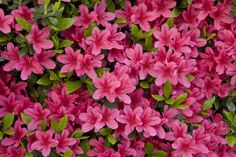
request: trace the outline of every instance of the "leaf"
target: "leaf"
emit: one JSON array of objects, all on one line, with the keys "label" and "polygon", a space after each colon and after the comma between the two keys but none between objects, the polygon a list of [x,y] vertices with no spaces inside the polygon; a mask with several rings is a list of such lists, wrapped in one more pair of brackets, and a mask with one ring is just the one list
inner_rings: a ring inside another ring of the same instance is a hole
[{"label": "leaf", "polygon": [[61,0],[57,1],[59,2],[54,3],[54,6],[53,4],[52,8],[54,12],[58,10],[59,9],[61,4]]},{"label": "leaf", "polygon": [[70,149],[66,151],[62,156],[63,157],[71,157],[73,153],[74,152]]},{"label": "leaf", "polygon": [[21,26],[20,27],[28,32],[32,31],[31,30],[31,24],[29,22],[22,18],[16,18],[17,23]]},{"label": "leaf", "polygon": [[25,155],[25,157],[33,157],[33,154],[29,152],[26,152]]},{"label": "leaf", "polygon": [[191,74],[187,75],[188,82],[189,80],[190,82],[194,80],[196,78],[192,75]]},{"label": "leaf", "polygon": [[72,18],[63,18],[59,20],[58,25],[56,25],[56,28],[60,31],[70,28],[73,24],[75,20]]},{"label": "leaf", "polygon": [[14,129],[7,129],[9,130],[4,130],[4,134],[10,135],[10,136],[15,134],[15,133]]},{"label": "leaf", "polygon": [[0,62],[4,61],[4,58],[0,57]]},{"label": "leaf", "polygon": [[181,109],[185,109],[189,108],[189,105],[181,104],[177,104],[179,105],[173,105],[174,108]]},{"label": "leaf", "polygon": [[70,40],[63,40],[60,44],[60,48],[67,47],[67,46],[71,46],[74,42]]},{"label": "leaf", "polygon": [[146,38],[145,41],[144,45],[147,51],[152,51],[153,47],[153,39],[151,35],[150,37]]},{"label": "leaf", "polygon": [[45,86],[49,86],[52,82],[48,77],[44,77],[40,78],[37,82],[37,84]]},{"label": "leaf", "polygon": [[59,47],[59,40],[57,35],[56,34],[52,36],[53,46],[54,44],[55,49],[58,49]]},{"label": "leaf", "polygon": [[0,133],[0,140],[2,140],[4,134],[1,130]]},{"label": "leaf", "polygon": [[81,81],[79,80],[77,81],[69,81],[65,82],[65,86],[67,87],[67,94],[73,93],[75,91],[81,87]]},{"label": "leaf", "polygon": [[90,151],[90,145],[87,139],[86,140],[82,140],[80,144],[80,145],[84,152],[85,154],[89,149]]},{"label": "leaf", "polygon": [[21,118],[24,123],[24,124],[28,125],[30,122],[32,118],[29,116],[28,116],[22,112],[21,114]]},{"label": "leaf", "polygon": [[185,93],[177,97],[174,101],[174,105],[178,105],[185,101],[188,95]]},{"label": "leaf", "polygon": [[115,23],[120,24],[128,23],[127,22],[125,18],[116,18],[115,21]]},{"label": "leaf", "polygon": [[12,114],[8,114],[3,117],[3,130],[5,130],[9,128],[11,125],[12,127],[12,125],[14,121],[14,113],[10,113]]},{"label": "leaf", "polygon": [[172,99],[167,99],[166,98],[165,103],[170,105],[174,104],[174,100]]},{"label": "leaf", "polygon": [[236,111],[236,107],[234,103],[231,101],[227,101],[226,103],[227,109],[231,112],[235,112]]},{"label": "leaf", "polygon": [[144,89],[148,89],[149,87],[149,83],[145,81],[141,81],[140,84],[140,86]]},{"label": "leaf", "polygon": [[179,11],[177,7],[175,7],[174,9],[173,7],[172,14],[174,18],[179,16]]},{"label": "leaf", "polygon": [[213,33],[209,35],[206,40],[208,41],[209,40],[216,36],[216,33]]},{"label": "leaf", "polygon": [[152,157],[167,157],[167,152],[163,151],[164,150],[160,150],[155,152],[152,154]]},{"label": "leaf", "polygon": [[151,37],[156,30],[155,29],[151,29],[147,32],[142,32],[142,38],[146,38]]},{"label": "leaf", "polygon": [[97,27],[97,24],[95,23],[90,23],[89,27],[84,31],[84,36],[87,37],[91,36],[93,28]]},{"label": "leaf", "polygon": [[152,143],[148,142],[145,144],[145,146],[144,150],[147,155],[148,153],[148,155],[153,153],[154,149],[154,147]]},{"label": "leaf", "polygon": [[174,25],[174,19],[172,18],[168,18],[166,23],[168,24],[169,28],[172,28]]},{"label": "leaf", "polygon": [[57,127],[57,132],[59,132],[65,129],[68,123],[68,116],[66,115],[64,116],[60,119],[58,124]]},{"label": "leaf", "polygon": [[233,135],[226,135],[226,139],[227,143],[230,147],[233,147],[235,145],[236,141],[236,137]]},{"label": "leaf", "polygon": [[116,143],[116,138],[112,135],[111,134],[107,136],[108,141],[113,145]]},{"label": "leaf", "polygon": [[202,107],[202,111],[205,111],[210,109],[210,107],[211,109],[215,101],[215,97],[213,97],[210,99],[205,101]]},{"label": "leaf", "polygon": [[110,134],[112,131],[112,129],[108,128],[102,128],[99,132],[99,134],[103,135],[101,136],[106,136]]},{"label": "leaf", "polygon": [[152,96],[155,100],[160,101],[166,100],[165,99],[165,97],[158,95],[152,94]]},{"label": "leaf", "polygon": [[57,80],[58,79],[57,74],[53,71],[52,70],[48,70],[50,76],[49,79],[53,81]]},{"label": "leaf", "polygon": [[172,86],[169,81],[167,81],[164,86],[164,94],[165,98],[169,98],[171,94],[172,90]]},{"label": "leaf", "polygon": [[83,133],[81,130],[77,130],[73,132],[71,136],[71,137],[75,138],[79,138],[82,137]]},{"label": "leaf", "polygon": [[231,97],[236,97],[236,91],[232,91],[230,94]]},{"label": "leaf", "polygon": [[6,36],[1,36],[0,39],[0,43],[3,42],[8,41],[8,37]]},{"label": "leaf", "polygon": [[111,71],[110,70],[110,68],[100,68],[96,70],[96,72],[99,78],[100,77],[101,78],[103,74],[103,73]]}]

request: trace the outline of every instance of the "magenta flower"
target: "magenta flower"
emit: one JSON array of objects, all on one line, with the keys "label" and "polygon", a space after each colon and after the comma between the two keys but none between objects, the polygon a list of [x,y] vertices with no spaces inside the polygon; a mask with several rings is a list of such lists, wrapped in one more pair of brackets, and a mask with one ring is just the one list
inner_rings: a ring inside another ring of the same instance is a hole
[{"label": "magenta flower", "polygon": [[154,36],[158,41],[155,42],[155,46],[156,48],[160,48],[164,46],[169,46],[171,41],[172,41],[177,33],[177,29],[175,28],[171,28],[170,30],[167,24],[165,24],[161,26],[161,31],[156,31],[154,34]]},{"label": "magenta flower", "polygon": [[165,18],[172,17],[172,13],[170,9],[175,7],[176,6],[176,2],[172,0],[154,0],[150,3],[152,3],[152,5],[157,17],[160,17],[161,15],[165,17]]},{"label": "magenta flower", "polygon": [[143,48],[141,44],[136,44],[135,43],[134,48],[130,48],[126,49],[125,53],[127,56],[127,57],[124,61],[125,64],[135,67],[139,67],[139,66],[141,63],[143,59]]},{"label": "magenta flower", "polygon": [[35,57],[30,57],[25,55],[25,56],[22,57],[19,63],[18,65],[17,63],[16,69],[21,71],[21,79],[23,80],[27,80],[30,76],[32,72],[36,74],[42,74],[43,72],[43,68],[39,63],[36,57],[34,56]]},{"label": "magenta flower", "polygon": [[97,89],[93,95],[93,98],[98,99],[102,99],[100,98],[106,97],[110,102],[114,102],[116,97],[115,90],[116,88],[120,87],[121,83],[118,80],[116,76],[110,73],[106,72],[105,72],[102,77],[103,78],[94,78],[93,81],[94,85]]},{"label": "magenta flower", "polygon": [[165,64],[157,62],[154,66],[154,71],[151,72],[151,75],[156,78],[155,83],[157,86],[161,86],[162,85],[168,80],[169,80],[171,84],[176,85],[178,83],[177,76],[176,66],[178,66],[173,62],[168,62],[170,63],[166,62]]},{"label": "magenta flower", "polygon": [[232,76],[230,84],[232,85],[236,85],[236,63],[233,64],[227,68],[226,74]]},{"label": "magenta flower", "polygon": [[37,139],[37,141],[33,142],[31,146],[31,149],[34,150],[42,151],[42,155],[45,157],[49,156],[52,147],[56,147],[58,145],[58,141],[54,139],[53,138],[53,131],[49,130],[45,132],[41,131],[36,131],[35,135]]},{"label": "magenta flower", "polygon": [[172,128],[173,132],[167,132],[166,135],[166,139],[170,141],[174,141],[178,139],[179,138],[186,138],[190,136],[188,135],[187,134],[188,126],[184,123],[182,124],[178,121],[176,121],[172,123],[172,126],[169,126]]},{"label": "magenta flower", "polygon": [[105,126],[105,124],[106,123],[102,122],[102,117],[103,119],[101,112],[100,114],[100,109],[97,107],[93,108],[89,106],[86,113],[80,113],[79,115],[79,119],[84,122],[86,123],[82,124],[82,131],[84,132],[88,132],[92,130],[94,127],[95,132],[99,131],[99,130]]},{"label": "magenta flower", "polygon": [[155,12],[147,11],[147,7],[144,3],[140,3],[142,4],[139,4],[135,14],[134,13],[131,17],[131,21],[134,23],[139,24],[139,25],[144,31],[148,31],[150,30],[150,26],[149,22],[153,21],[157,18],[157,14]]},{"label": "magenta flower", "polygon": [[217,12],[217,9],[214,5],[213,7],[214,0],[201,0],[200,4],[197,6],[195,7],[201,10],[200,11],[197,17],[198,17],[199,20],[203,20],[210,14],[215,12],[216,10]]},{"label": "magenta flower", "polygon": [[213,93],[217,93],[217,87],[220,85],[221,81],[221,80],[217,78],[211,79],[211,78],[207,76],[206,78],[205,76],[203,88],[203,92],[204,92],[207,98],[211,98]]},{"label": "magenta flower", "polygon": [[100,136],[98,140],[92,139],[89,141],[89,144],[94,147],[93,149],[89,150],[87,154],[89,155],[87,156],[98,156],[103,153],[104,153],[106,149],[105,147],[105,143],[103,138],[101,137]]},{"label": "magenta flower", "polygon": [[33,107],[34,108],[28,108],[24,110],[24,113],[32,118],[32,119],[28,125],[28,130],[31,131],[36,129],[41,122],[46,120],[50,113],[51,112],[47,109],[43,109],[41,104],[37,103],[35,103]]},{"label": "magenta flower", "polygon": [[14,23],[13,22],[13,17],[10,15],[6,15],[5,17],[3,9],[0,8],[0,32],[4,32],[2,33],[7,34],[11,32],[10,24]]},{"label": "magenta flower", "polygon": [[123,40],[125,38],[125,34],[121,32],[117,32],[118,25],[116,24],[112,24],[114,25],[109,25],[106,27],[106,31],[107,29],[110,33],[110,35],[107,40],[111,43],[113,48],[118,49],[122,49],[125,47],[122,45],[118,43]]},{"label": "magenta flower", "polygon": [[54,69],[56,66],[55,62],[52,60],[50,59],[55,56],[55,53],[53,51],[49,50],[49,51],[44,50],[39,54],[35,54],[36,57],[40,65],[47,69]]},{"label": "magenta flower", "polygon": [[42,49],[49,49],[53,47],[53,42],[51,40],[47,39],[50,34],[50,29],[48,28],[44,28],[41,30],[40,31],[37,24],[34,24],[32,27],[31,32],[30,34],[26,36],[27,40],[31,43],[33,44],[33,49],[34,49],[36,53],[41,53],[42,51]]},{"label": "magenta flower", "polygon": [[105,0],[101,0],[101,2],[97,5],[94,6],[94,12],[96,15],[96,21],[99,25],[100,24],[105,27],[105,26],[109,25],[111,25],[107,22],[112,20],[116,17],[115,16],[113,13],[109,13],[105,12],[107,5],[106,7],[106,2]]},{"label": "magenta flower", "polygon": [[64,64],[62,68],[61,67],[61,72],[63,73],[72,72],[77,67],[78,63],[78,59],[81,57],[80,50],[76,50],[74,53],[74,49],[73,51],[72,47],[66,47],[65,50],[66,54],[59,55],[57,58],[58,61]]},{"label": "magenta flower", "polygon": [[14,135],[8,138],[9,137],[5,137],[1,142],[2,145],[7,146],[13,145],[14,147],[18,147],[21,142],[22,138],[26,135],[27,131],[27,129],[26,128],[22,128],[22,122],[19,120],[17,120],[14,125],[14,129],[15,133]]},{"label": "magenta flower", "polygon": [[107,30],[105,30],[101,32],[100,31],[97,27],[93,29],[92,33],[92,37],[89,37],[86,39],[86,43],[91,46],[92,50],[92,54],[96,55],[100,54],[102,49],[104,49],[108,50],[112,49],[112,42],[111,44],[108,40],[109,35],[110,37],[110,32]]},{"label": "magenta flower", "polygon": [[188,54],[186,53],[191,53],[191,50],[189,46],[189,38],[188,38],[184,36],[180,37],[182,36],[178,33],[174,36],[174,38],[171,42],[169,47],[172,51],[173,50],[178,53],[183,53]]},{"label": "magenta flower", "polygon": [[17,101],[14,93],[12,93],[7,97],[0,95],[0,107],[1,105],[0,112],[0,117],[2,117],[6,115],[7,114],[14,113],[15,110],[18,105],[19,107],[19,101]]},{"label": "magenta flower", "polygon": [[4,71],[10,71],[16,68],[16,65],[20,62],[20,58],[19,51],[17,47],[14,47],[13,42],[12,44],[11,42],[7,44],[7,51],[2,52],[1,55],[4,59],[8,60],[9,62],[3,66]]},{"label": "magenta flower", "polygon": [[231,63],[232,59],[225,50],[223,50],[219,52],[219,56],[215,57],[215,60],[217,64],[216,67],[216,72],[220,75],[224,73],[227,68],[231,66]]},{"label": "magenta flower", "polygon": [[76,68],[75,69],[77,76],[79,76],[79,77],[85,74],[87,74],[89,77],[94,78],[96,77],[96,73],[94,69],[95,68],[100,68],[102,66],[102,62],[99,60],[98,60],[94,57],[88,54],[83,54],[85,55],[78,55],[77,64]]},{"label": "magenta flower", "polygon": [[89,24],[95,21],[96,19],[96,14],[93,12],[89,13],[89,11],[87,7],[88,6],[82,5],[79,6],[80,13],[80,17],[75,17],[75,20],[74,25],[77,26],[81,26],[85,28],[85,29],[88,28]]},{"label": "magenta flower", "polygon": [[115,120],[117,116],[118,116],[120,111],[116,109],[109,109],[105,107],[103,107],[101,111],[100,109],[100,113],[103,117],[102,118],[102,122],[110,128],[112,129],[116,129],[118,128],[118,124],[116,120]]},{"label": "magenta flower", "polygon": [[134,110],[129,106],[125,106],[123,110],[124,114],[119,115],[116,119],[117,119],[117,121],[121,123],[126,125],[125,128],[124,133],[125,135],[129,135],[134,129],[141,125],[142,125],[142,123],[141,118],[140,118],[143,111],[144,110],[140,107],[136,107]]},{"label": "magenta flower", "polygon": [[76,144],[76,140],[72,138],[67,137],[69,136],[69,131],[67,130],[63,130],[61,134],[60,136],[60,134],[56,134],[55,136],[55,140],[59,141],[58,142],[57,146],[56,147],[57,152],[60,153],[64,153],[71,148],[69,147],[72,146],[75,144]]},{"label": "magenta flower", "polygon": [[28,7],[24,5],[20,5],[17,10],[13,10],[11,13],[14,18],[22,18],[30,22],[33,20],[34,16],[33,17],[34,8],[28,8]]},{"label": "magenta flower", "polygon": [[154,110],[153,110],[149,107],[148,107],[144,109],[140,117],[140,118],[142,122],[142,124],[136,127],[136,129],[139,133],[140,132],[144,131],[144,137],[155,136],[156,136],[156,131],[154,127],[152,127],[158,125],[161,121],[160,117],[156,114]]}]

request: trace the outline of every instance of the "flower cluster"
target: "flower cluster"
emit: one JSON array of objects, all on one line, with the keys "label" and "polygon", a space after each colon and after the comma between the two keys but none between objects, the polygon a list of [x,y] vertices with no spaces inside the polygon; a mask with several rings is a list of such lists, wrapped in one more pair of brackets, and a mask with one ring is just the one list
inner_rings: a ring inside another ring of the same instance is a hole
[{"label": "flower cluster", "polygon": [[236,64],[236,19],[232,14],[231,7],[236,9],[236,4],[228,0],[182,0],[178,1],[170,0],[85,0],[81,1],[71,0],[61,0],[57,1],[43,0],[34,1],[22,0],[18,2],[0,0],[0,138],[0,156],[18,157],[31,156],[55,156],[74,157],[78,156],[101,157],[142,157],[146,156],[187,157],[232,157],[236,156]]}]

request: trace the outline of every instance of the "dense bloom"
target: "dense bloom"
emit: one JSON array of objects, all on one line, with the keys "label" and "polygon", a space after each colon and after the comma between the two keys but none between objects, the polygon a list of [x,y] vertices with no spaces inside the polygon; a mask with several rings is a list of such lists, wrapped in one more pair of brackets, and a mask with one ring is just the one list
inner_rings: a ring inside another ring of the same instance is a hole
[{"label": "dense bloom", "polygon": [[3,32],[5,34],[11,33],[9,32],[11,31],[10,24],[12,24],[13,20],[13,17],[10,15],[6,15],[5,17],[3,9],[0,8],[0,32]]},{"label": "dense bloom", "polygon": [[17,10],[13,10],[11,13],[14,18],[22,18],[30,22],[33,20],[34,16],[33,17],[34,8],[28,8],[27,6],[23,5],[20,6],[19,5]]}]

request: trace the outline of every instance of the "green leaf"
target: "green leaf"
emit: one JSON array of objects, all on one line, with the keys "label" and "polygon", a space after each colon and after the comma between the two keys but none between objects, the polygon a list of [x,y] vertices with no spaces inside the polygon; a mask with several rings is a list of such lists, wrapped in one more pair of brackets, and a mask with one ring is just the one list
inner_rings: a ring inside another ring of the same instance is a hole
[{"label": "green leaf", "polygon": [[152,143],[148,142],[145,144],[145,146],[144,150],[147,155],[148,153],[148,155],[153,153],[154,149],[154,147]]},{"label": "green leaf", "polygon": [[12,114],[8,114],[3,117],[3,130],[5,130],[12,126],[12,125],[14,121],[14,113],[10,113]]},{"label": "green leaf", "polygon": [[4,58],[0,57],[0,62],[4,61]]},{"label": "green leaf", "polygon": [[158,95],[152,94],[152,96],[155,100],[160,101],[166,100],[165,99],[165,97]]},{"label": "green leaf", "polygon": [[177,7],[175,7],[174,9],[173,7],[172,14],[174,18],[179,16],[179,11]]},{"label": "green leaf", "polygon": [[90,23],[89,27],[84,31],[84,36],[87,37],[91,36],[93,28],[97,27],[97,24],[95,23]]},{"label": "green leaf", "polygon": [[100,79],[105,72],[109,72],[110,70],[110,68],[100,68],[96,70],[96,72],[99,78],[100,76]]},{"label": "green leaf", "polygon": [[169,81],[167,81],[164,86],[164,94],[165,98],[169,98],[171,94],[172,90],[172,86]]},{"label": "green leaf", "polygon": [[0,39],[0,43],[3,42],[8,41],[8,37],[6,36],[1,36]]},{"label": "green leaf", "polygon": [[201,110],[204,111],[206,111],[213,107],[213,105],[215,101],[215,97],[213,97],[210,99],[205,101],[203,105]]},{"label": "green leaf", "polygon": [[25,155],[25,157],[33,157],[33,154],[29,152],[26,152]]},{"label": "green leaf", "polygon": [[188,95],[185,93],[177,97],[174,101],[174,105],[178,105],[185,101]]},{"label": "green leaf", "polygon": [[189,105],[181,104],[177,104],[179,105],[173,105],[172,107],[179,109],[185,109],[189,108]]},{"label": "green leaf", "polygon": [[112,129],[108,128],[102,128],[99,132],[99,134],[103,135],[101,136],[106,136],[110,134],[112,131]]},{"label": "green leaf", "polygon": [[216,36],[216,33],[213,33],[209,35],[206,40],[208,41],[209,40]]},{"label": "green leaf", "polygon": [[108,3],[105,4],[107,4],[107,8],[106,6],[108,12],[115,12],[115,4],[112,0],[108,0]]},{"label": "green leaf", "polygon": [[72,18],[64,18],[60,19],[58,23],[60,24],[56,25],[56,28],[60,31],[70,28],[73,24],[74,23],[74,19]]},{"label": "green leaf", "polygon": [[15,134],[15,133],[14,129],[7,129],[9,130],[4,130],[4,134],[10,135],[10,136]]},{"label": "green leaf", "polygon": [[59,0],[59,1],[53,4],[52,8],[54,12],[58,10],[59,9],[61,4],[61,0]]},{"label": "green leaf", "polygon": [[236,97],[236,91],[232,91],[230,94],[231,97]]},{"label": "green leaf", "polygon": [[156,30],[155,29],[151,29],[147,32],[142,32],[142,38],[146,38],[151,37]]},{"label": "green leaf", "polygon": [[49,6],[50,1],[51,0],[43,0],[43,4],[47,9],[48,4]]},{"label": "green leaf", "polygon": [[236,137],[233,135],[226,135],[226,139],[227,143],[230,147],[233,147],[235,145],[236,141]]},{"label": "green leaf", "polygon": [[87,140],[82,140],[80,144],[80,145],[84,152],[85,154],[89,149],[90,151],[90,145],[88,140],[86,139]]},{"label": "green leaf", "polygon": [[62,156],[63,157],[71,157],[73,153],[74,152],[70,149],[66,151]]},{"label": "green leaf", "polygon": [[168,18],[168,19],[166,23],[168,24],[169,28],[172,28],[174,25],[174,19],[172,18]]},{"label": "green leaf", "polygon": [[54,17],[50,17],[48,18],[51,24],[56,25],[58,24],[58,22],[57,18]]},{"label": "green leaf", "polygon": [[71,46],[74,42],[70,40],[63,40],[60,44],[60,48],[67,47],[67,46]]},{"label": "green leaf", "polygon": [[44,77],[40,78],[37,82],[37,84],[45,86],[49,86],[52,82],[48,77]]},{"label": "green leaf", "polygon": [[144,89],[148,89],[149,87],[149,83],[145,81],[141,81],[139,85],[141,86],[139,87],[142,87]]},{"label": "green leaf", "polygon": [[0,140],[2,140],[4,134],[1,130],[0,133]]},{"label": "green leaf", "polygon": [[28,116],[22,112],[21,114],[21,118],[24,123],[24,124],[28,125],[30,122],[32,118],[29,116]]},{"label": "green leaf", "polygon": [[68,94],[72,93],[81,87],[81,81],[79,80],[77,81],[69,81],[65,82],[65,86],[67,87],[67,92]]},{"label": "green leaf", "polygon": [[17,23],[21,26],[20,27],[28,32],[32,31],[31,30],[31,24],[29,22],[22,18],[16,18]]},{"label": "green leaf", "polygon": [[52,36],[52,39],[55,49],[58,49],[59,47],[59,40],[57,35],[56,34]]},{"label": "green leaf", "polygon": [[52,70],[48,70],[50,76],[49,79],[53,81],[57,80],[58,78],[57,74],[53,71]]},{"label": "green leaf", "polygon": [[78,138],[82,137],[83,133],[81,130],[77,130],[73,132],[71,136],[73,138]]},{"label": "green leaf", "polygon": [[68,121],[68,116],[66,115],[62,117],[59,121],[58,123],[53,117],[51,120],[51,127],[52,127],[54,131],[59,132],[60,132],[66,128]]},{"label": "green leaf", "polygon": [[189,80],[190,82],[194,80],[196,78],[192,75],[191,74],[187,75],[188,82]]},{"label": "green leaf", "polygon": [[152,51],[153,47],[153,39],[151,35],[150,37],[146,38],[145,41],[144,45],[146,50],[148,51]]},{"label": "green leaf", "polygon": [[155,152],[154,152],[151,157],[167,157],[167,152],[163,151],[164,150],[160,150]]},{"label": "green leaf", "polygon": [[112,135],[111,134],[107,136],[108,141],[113,145],[116,143],[116,138]]},{"label": "green leaf", "polygon": [[174,100],[172,99],[167,99],[166,98],[165,103],[170,105],[174,104]]},{"label": "green leaf", "polygon": [[125,18],[116,18],[115,21],[115,23],[119,24],[123,24],[127,22]]}]

